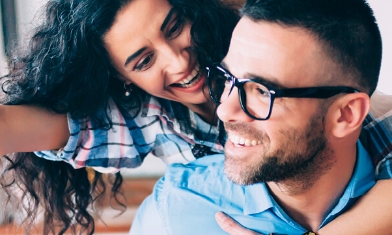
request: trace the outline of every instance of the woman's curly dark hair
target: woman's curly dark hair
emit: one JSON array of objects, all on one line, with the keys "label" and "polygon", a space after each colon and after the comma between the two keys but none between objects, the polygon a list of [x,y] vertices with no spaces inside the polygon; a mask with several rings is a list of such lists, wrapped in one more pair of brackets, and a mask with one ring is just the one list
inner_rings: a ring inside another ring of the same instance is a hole
[{"label": "woman's curly dark hair", "polygon": [[[124,87],[110,61],[109,56],[103,45],[103,37],[113,24],[117,13],[132,0],[58,0],[48,2],[45,8],[45,16],[41,25],[37,28],[26,49],[17,53],[9,62],[9,74],[2,78],[2,90],[6,95],[0,103],[10,105],[31,104],[44,107],[56,113],[69,113],[73,119],[81,120],[86,119],[99,123],[102,128],[111,128],[108,105],[109,99],[113,99],[117,106],[125,113],[132,108],[138,107],[143,91],[138,89],[132,92],[132,97],[124,97]],[[50,161],[36,157],[33,153],[17,153],[6,156],[7,164],[3,164],[1,184],[5,189],[17,184],[23,191],[22,198],[26,198],[29,202],[26,209],[29,218],[34,220],[39,204],[44,209],[44,234],[62,234],[67,230],[89,234],[94,234],[94,220],[87,208],[105,192],[106,183],[99,172],[95,172],[94,178],[89,180],[85,169],[74,169],[67,163]],[[232,32],[239,18],[234,7],[224,5],[220,0],[169,0],[170,4],[182,15],[192,23],[191,34],[194,49],[197,53],[200,66],[221,61],[227,52]],[[111,194],[120,205],[124,205],[121,199],[121,190],[122,176],[118,173],[111,179]]]}]

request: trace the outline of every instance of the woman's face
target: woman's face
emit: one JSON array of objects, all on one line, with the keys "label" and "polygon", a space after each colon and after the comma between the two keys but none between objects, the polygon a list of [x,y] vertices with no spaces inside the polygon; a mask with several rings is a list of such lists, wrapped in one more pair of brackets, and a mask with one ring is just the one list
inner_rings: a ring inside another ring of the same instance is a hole
[{"label": "woman's face", "polygon": [[118,13],[112,26],[104,37],[105,47],[110,55],[111,61],[122,77],[125,83],[133,83],[150,94],[155,96],[180,102],[188,106],[194,104],[201,104],[207,101],[203,92],[203,86],[205,79],[205,73],[199,72],[199,66],[197,62],[197,57],[191,49],[190,23],[177,15],[167,0],[133,0]]}]

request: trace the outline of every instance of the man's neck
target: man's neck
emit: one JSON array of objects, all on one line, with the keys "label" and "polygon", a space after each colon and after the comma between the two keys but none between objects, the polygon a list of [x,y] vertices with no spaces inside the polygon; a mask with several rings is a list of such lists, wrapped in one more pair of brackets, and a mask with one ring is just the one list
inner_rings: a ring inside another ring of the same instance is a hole
[{"label": "man's neck", "polygon": [[274,198],[290,217],[300,224],[305,228],[316,232],[327,215],[337,203],[341,195],[342,195],[350,180],[355,167],[356,157],[356,146],[349,148],[339,149],[339,155],[335,154],[333,164],[329,170],[317,177],[310,176],[306,178],[306,176],[292,180],[287,180],[283,182],[268,182],[267,184]]}]

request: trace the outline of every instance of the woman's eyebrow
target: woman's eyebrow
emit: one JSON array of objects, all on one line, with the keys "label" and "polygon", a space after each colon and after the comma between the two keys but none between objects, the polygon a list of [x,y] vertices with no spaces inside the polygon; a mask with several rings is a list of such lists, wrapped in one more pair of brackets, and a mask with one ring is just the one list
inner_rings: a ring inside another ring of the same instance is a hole
[{"label": "woman's eyebrow", "polygon": [[148,48],[146,47],[144,47],[140,49],[131,55],[127,58],[124,64],[124,67],[128,66],[126,65],[128,64],[137,57],[145,50]]},{"label": "woman's eyebrow", "polygon": [[161,31],[163,31],[166,26],[169,22],[173,14],[176,12],[174,8],[171,8],[171,9],[164,20],[160,28]]},{"label": "woman's eyebrow", "polygon": [[[145,50],[148,48],[144,47],[143,47],[131,55],[127,58],[124,64],[124,68],[125,67],[133,60],[138,56]],[[166,26],[169,22],[173,14],[176,12],[174,8],[171,8],[171,9],[165,18],[160,28],[160,31],[163,31]]]}]

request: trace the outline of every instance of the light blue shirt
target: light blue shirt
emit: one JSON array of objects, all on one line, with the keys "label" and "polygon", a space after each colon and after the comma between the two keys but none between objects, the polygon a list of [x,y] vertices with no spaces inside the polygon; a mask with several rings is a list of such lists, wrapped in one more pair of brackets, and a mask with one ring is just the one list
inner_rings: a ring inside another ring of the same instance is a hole
[{"label": "light blue shirt", "polygon": [[[168,168],[164,177],[159,180],[155,186],[152,194],[142,203],[132,224],[130,235],[149,235],[154,234],[181,235],[228,234],[221,230],[214,217],[216,212],[222,211],[229,215],[245,227],[257,232],[267,234],[271,233],[284,234],[301,234],[307,231],[304,228],[288,216],[270,195],[264,183],[245,186],[235,184],[228,179],[223,171],[224,155],[220,154],[199,159],[186,165],[175,164]],[[375,178],[372,163],[369,156],[360,142],[357,143],[358,155],[353,175],[344,193],[336,205],[325,218],[320,227],[327,224],[354,203],[356,199],[368,191],[375,183]]]}]

